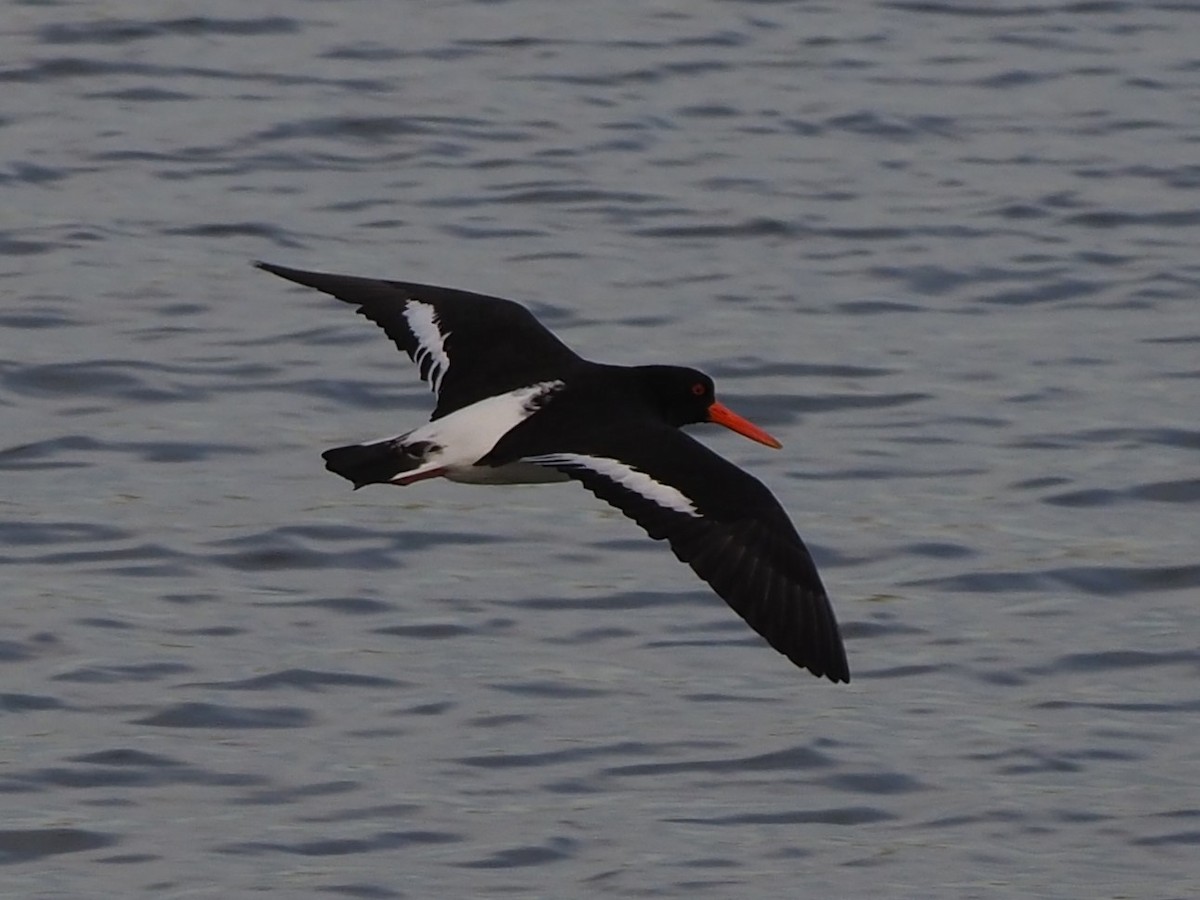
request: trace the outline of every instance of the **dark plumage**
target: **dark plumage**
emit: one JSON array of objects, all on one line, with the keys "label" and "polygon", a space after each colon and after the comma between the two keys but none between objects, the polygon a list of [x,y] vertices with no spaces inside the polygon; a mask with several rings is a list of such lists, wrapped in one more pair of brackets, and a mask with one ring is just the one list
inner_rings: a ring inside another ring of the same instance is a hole
[{"label": "dark plumage", "polygon": [[438,393],[431,423],[395,438],[326,451],[326,466],[359,486],[370,483],[408,484],[432,476],[485,484],[572,478],[640,524],[652,538],[663,540],[755,630],[796,665],[836,682],[849,680],[849,671],[838,626],[813,560],[784,510],[763,484],[678,429],[684,425],[714,421],[771,447],[779,442],[715,401],[712,379],[695,369],[671,366],[611,366],[582,359],[540,324],[526,308],[504,299],[428,285],[301,271],[259,262],[262,269],[337,297],[383,328]]}]

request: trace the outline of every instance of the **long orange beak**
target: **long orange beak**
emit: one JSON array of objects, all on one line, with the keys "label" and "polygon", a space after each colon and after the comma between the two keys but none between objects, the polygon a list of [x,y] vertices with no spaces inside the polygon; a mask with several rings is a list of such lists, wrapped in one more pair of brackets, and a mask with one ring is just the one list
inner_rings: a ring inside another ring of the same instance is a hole
[{"label": "long orange beak", "polygon": [[782,444],[775,438],[757,426],[733,412],[722,404],[715,402],[708,407],[709,421],[726,427],[750,439],[775,449],[781,448]]}]

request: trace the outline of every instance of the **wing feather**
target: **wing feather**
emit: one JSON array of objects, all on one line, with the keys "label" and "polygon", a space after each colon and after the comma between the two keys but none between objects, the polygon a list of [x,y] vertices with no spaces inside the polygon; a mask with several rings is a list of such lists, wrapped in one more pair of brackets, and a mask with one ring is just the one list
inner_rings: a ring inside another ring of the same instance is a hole
[{"label": "wing feather", "polygon": [[[812,557],[780,505],[762,483],[675,428],[639,424],[637,442],[593,435],[587,452],[579,450],[528,455],[522,459],[560,470],[640,524],[653,539],[666,539],[677,558],[686,563],[759,634],[797,665],[833,681],[849,681],[849,671],[840,631]],[[695,509],[663,505],[662,496],[672,497],[674,491],[683,496]],[[622,478],[618,466],[626,466],[637,475]],[[646,476],[663,490],[647,484],[640,476]]]},{"label": "wing feather", "polygon": [[[421,378],[429,383],[439,396],[433,419],[490,396],[561,376],[583,361],[547,329],[522,305],[505,299],[424,284],[305,271],[259,262],[257,267],[301,285],[309,286],[358,307],[357,312],[381,327],[394,344],[415,363]],[[424,305],[419,316],[414,314],[412,304]]]}]

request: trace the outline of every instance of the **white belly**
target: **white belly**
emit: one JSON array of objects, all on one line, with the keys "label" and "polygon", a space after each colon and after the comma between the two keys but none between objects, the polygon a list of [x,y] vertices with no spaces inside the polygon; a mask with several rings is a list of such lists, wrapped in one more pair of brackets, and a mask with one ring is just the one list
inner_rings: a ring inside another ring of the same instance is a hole
[{"label": "white belly", "polygon": [[529,463],[517,462],[498,467],[480,466],[470,466],[449,468],[444,477],[452,481],[468,484],[488,484],[492,485],[515,484],[559,483],[571,480],[568,476],[554,469]]},{"label": "white belly", "polygon": [[405,446],[418,447],[424,444],[430,447],[420,467],[406,471],[396,481],[409,484],[425,475],[444,474],[448,479],[465,483],[484,484],[538,483],[568,480],[554,470],[527,463],[515,463],[500,467],[474,466],[476,462],[488,454],[506,433],[537,410],[540,399],[562,386],[560,381],[540,383],[479,401],[420,427],[397,439]]}]

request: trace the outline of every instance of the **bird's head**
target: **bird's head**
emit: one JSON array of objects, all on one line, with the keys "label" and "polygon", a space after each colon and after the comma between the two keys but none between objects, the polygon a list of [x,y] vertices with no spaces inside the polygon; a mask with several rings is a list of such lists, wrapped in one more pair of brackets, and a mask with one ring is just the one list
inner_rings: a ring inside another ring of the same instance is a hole
[{"label": "bird's head", "polygon": [[716,400],[713,380],[706,374],[691,368],[671,366],[647,366],[639,368],[643,383],[656,408],[667,422],[676,427],[690,424],[710,422],[722,425],[750,439],[775,449],[782,447],[780,442],[762,429],[732,411]]}]

